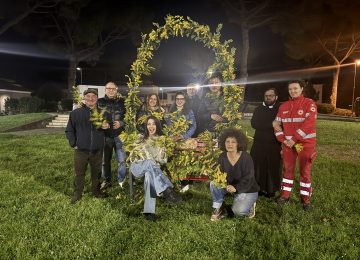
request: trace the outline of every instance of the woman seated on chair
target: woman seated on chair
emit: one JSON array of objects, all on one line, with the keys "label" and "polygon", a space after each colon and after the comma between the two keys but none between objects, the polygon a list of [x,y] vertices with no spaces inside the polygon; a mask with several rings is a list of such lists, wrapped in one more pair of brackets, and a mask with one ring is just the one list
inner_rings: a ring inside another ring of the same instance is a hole
[{"label": "woman seated on chair", "polygon": [[156,142],[159,136],[162,135],[162,131],[160,122],[155,116],[150,116],[146,119],[145,128],[145,132],[144,136],[140,135],[136,146],[130,154],[130,172],[137,178],[145,177],[144,182],[144,208],[143,213],[145,218],[154,220],[155,216],[156,196],[162,196],[169,202],[176,203],[181,201],[181,197],[173,191],[173,185],[167,177],[165,176],[160,168],[160,164],[163,164],[167,162],[167,157],[164,148],[158,146]]},{"label": "woman seated on chair", "polygon": [[[138,123],[138,129],[140,133],[144,134],[145,132],[144,121],[146,118],[154,113],[164,114],[165,110],[165,109],[160,106],[160,100],[158,95],[154,93],[149,95],[148,95],[145,102],[140,108],[138,112],[137,111],[136,119]],[[165,125],[165,120],[161,120],[161,126]]]},{"label": "woman seated on chair", "polygon": [[227,209],[223,206],[225,194],[230,193],[235,195],[231,209],[235,216],[247,216],[252,219],[255,215],[255,211],[256,201],[258,197],[258,193],[259,187],[255,179],[253,162],[250,154],[246,152],[248,142],[247,138],[240,130],[232,128],[224,130],[219,139],[219,148],[223,151],[218,160],[221,171],[227,173],[227,187],[223,188],[217,187],[212,181],[210,184],[210,189],[212,196],[213,204],[212,202],[213,212],[211,217],[211,221],[216,221],[227,216]]}]

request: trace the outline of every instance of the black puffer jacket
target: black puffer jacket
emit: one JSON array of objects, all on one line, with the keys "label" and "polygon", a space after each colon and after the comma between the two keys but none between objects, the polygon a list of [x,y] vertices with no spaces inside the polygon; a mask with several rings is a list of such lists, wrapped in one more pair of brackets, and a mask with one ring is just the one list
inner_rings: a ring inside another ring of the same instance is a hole
[{"label": "black puffer jacket", "polygon": [[83,107],[76,109],[70,113],[69,121],[68,122],[65,133],[71,147],[76,147],[81,150],[93,151],[97,151],[103,148],[104,144],[104,133],[102,129],[98,129],[94,126],[90,120],[90,115],[91,111],[87,106],[83,106]]},{"label": "black puffer jacket", "polygon": [[[97,103],[100,110],[107,110],[105,111],[104,116],[109,123],[110,125],[110,129],[105,130],[105,136],[110,137],[117,137],[124,129],[124,125],[125,109],[124,100],[119,98],[110,99],[106,94],[104,98],[99,98]],[[121,127],[117,129],[113,129],[112,125],[114,121],[119,121],[121,126]]]}]

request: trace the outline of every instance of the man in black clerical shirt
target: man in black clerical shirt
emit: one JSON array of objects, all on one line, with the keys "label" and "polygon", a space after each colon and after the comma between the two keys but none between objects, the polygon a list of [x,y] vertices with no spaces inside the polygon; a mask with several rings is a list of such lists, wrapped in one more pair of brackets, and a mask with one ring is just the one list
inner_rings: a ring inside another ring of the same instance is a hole
[{"label": "man in black clerical shirt", "polygon": [[260,187],[259,195],[263,195],[267,197],[273,197],[276,192],[280,190],[281,176],[280,166],[281,158],[280,152],[281,150],[281,144],[276,140],[272,124],[277,114],[279,107],[279,103],[277,102],[278,96],[275,88],[266,89],[264,96],[264,102],[255,109],[251,122],[252,127],[255,129],[254,142],[250,153],[253,159],[255,172],[255,177]]}]

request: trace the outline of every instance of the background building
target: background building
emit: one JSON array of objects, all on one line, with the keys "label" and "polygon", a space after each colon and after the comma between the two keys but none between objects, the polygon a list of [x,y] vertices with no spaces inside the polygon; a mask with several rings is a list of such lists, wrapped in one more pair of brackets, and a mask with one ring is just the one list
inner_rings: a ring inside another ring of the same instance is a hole
[{"label": "background building", "polygon": [[19,84],[12,80],[0,78],[0,112],[3,113],[5,112],[5,100],[8,98],[14,98],[19,99],[23,97],[27,97],[31,96],[31,91],[28,90]]}]

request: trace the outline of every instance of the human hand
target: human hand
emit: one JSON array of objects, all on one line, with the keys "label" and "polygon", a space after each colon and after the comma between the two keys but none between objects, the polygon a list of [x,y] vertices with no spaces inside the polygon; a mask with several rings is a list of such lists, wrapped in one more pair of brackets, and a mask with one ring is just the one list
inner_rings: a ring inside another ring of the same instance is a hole
[{"label": "human hand", "polygon": [[289,140],[285,140],[284,143],[287,147],[292,148],[295,144],[295,142],[291,139]]},{"label": "human hand", "polygon": [[164,149],[160,149],[159,156],[160,159],[164,159],[165,157],[165,150]]},{"label": "human hand", "polygon": [[180,136],[174,136],[173,139],[175,142],[180,140],[183,138]]},{"label": "human hand", "polygon": [[275,121],[272,122],[273,128],[277,131],[279,132],[282,131],[281,123],[280,122],[275,120]]},{"label": "human hand", "polygon": [[105,122],[103,122],[101,128],[104,129],[109,129],[110,127],[109,123]]},{"label": "human hand", "polygon": [[118,121],[114,121],[113,124],[113,129],[117,129],[120,128],[120,122]]},{"label": "human hand", "polygon": [[217,122],[222,122],[223,121],[223,117],[217,114],[211,114],[211,119]]},{"label": "human hand", "polygon": [[226,192],[232,193],[236,192],[236,188],[232,185],[227,185],[226,190],[228,191]]}]

